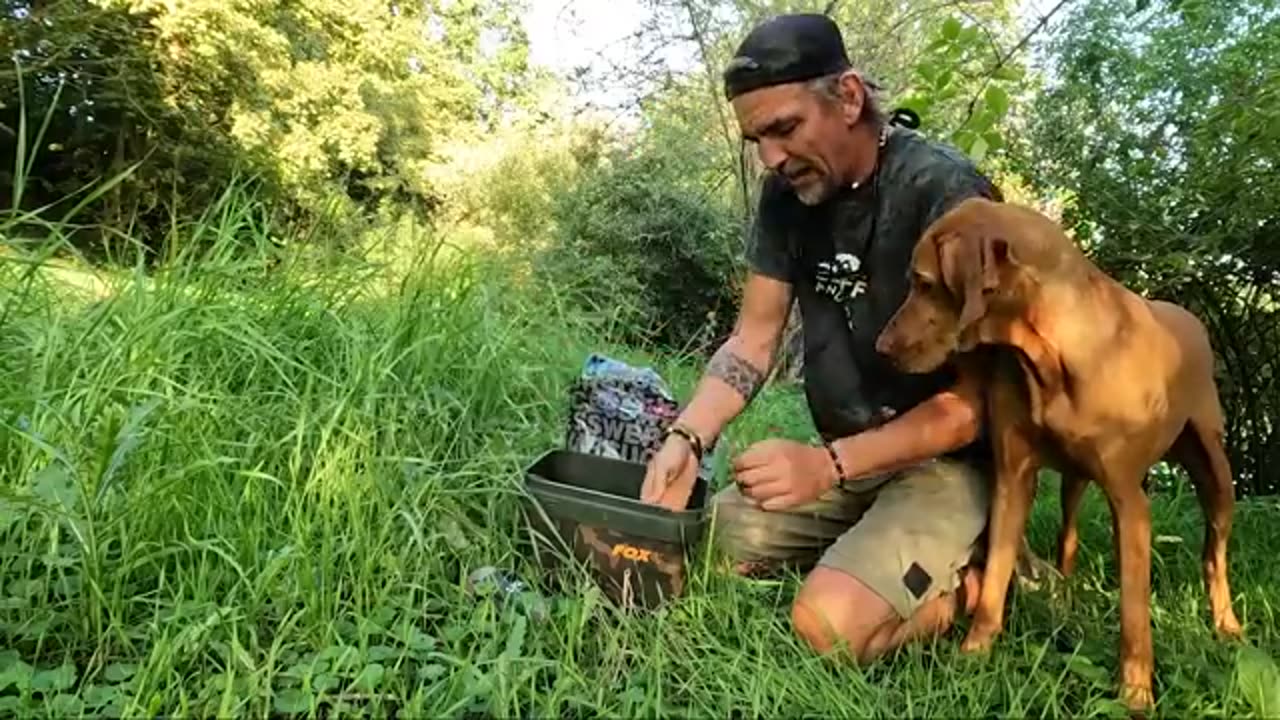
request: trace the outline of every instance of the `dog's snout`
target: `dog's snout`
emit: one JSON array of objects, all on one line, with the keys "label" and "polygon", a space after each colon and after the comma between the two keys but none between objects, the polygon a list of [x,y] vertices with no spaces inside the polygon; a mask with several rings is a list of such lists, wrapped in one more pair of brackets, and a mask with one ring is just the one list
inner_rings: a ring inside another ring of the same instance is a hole
[{"label": "dog's snout", "polygon": [[891,355],[898,344],[898,343],[892,322],[881,332],[876,341],[875,346],[876,351],[883,355]]}]

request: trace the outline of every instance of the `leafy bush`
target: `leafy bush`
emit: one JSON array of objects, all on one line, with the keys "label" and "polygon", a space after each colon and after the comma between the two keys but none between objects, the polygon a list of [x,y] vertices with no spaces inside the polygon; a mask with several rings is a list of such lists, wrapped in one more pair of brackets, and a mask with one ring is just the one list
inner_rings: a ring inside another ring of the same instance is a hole
[{"label": "leafy bush", "polygon": [[539,257],[538,270],[557,286],[577,288],[576,297],[594,308],[609,308],[623,325],[622,336],[629,342],[686,350],[704,349],[722,339],[731,328],[736,309],[741,223],[724,202],[688,181],[686,158],[678,157],[676,146],[643,148],[630,155],[617,153],[552,204],[556,231],[553,245]]}]

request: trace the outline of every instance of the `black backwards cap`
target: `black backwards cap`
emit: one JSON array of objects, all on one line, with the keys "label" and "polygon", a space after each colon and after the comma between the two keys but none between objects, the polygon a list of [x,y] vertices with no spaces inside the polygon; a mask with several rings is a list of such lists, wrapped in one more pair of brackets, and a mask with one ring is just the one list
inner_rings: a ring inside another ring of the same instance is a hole
[{"label": "black backwards cap", "polygon": [[[801,13],[775,16],[756,26],[740,44],[723,74],[724,90],[727,99],[764,87],[808,80],[853,69],[839,27],[823,14]],[[889,115],[890,124],[913,128],[921,126],[918,114],[908,108],[898,108]],[[873,91],[881,90],[880,84],[864,77],[862,82]]]},{"label": "black backwards cap", "polygon": [[730,100],[739,95],[764,87],[807,80],[851,69],[852,65],[847,54],[839,28],[830,18],[820,14],[788,14],[773,17],[756,26],[741,43],[723,74],[725,96]]}]

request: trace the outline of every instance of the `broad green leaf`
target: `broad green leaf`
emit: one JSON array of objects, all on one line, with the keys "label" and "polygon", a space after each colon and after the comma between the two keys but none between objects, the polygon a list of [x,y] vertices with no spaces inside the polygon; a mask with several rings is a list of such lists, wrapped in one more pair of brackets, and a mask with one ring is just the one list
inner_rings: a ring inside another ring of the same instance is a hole
[{"label": "broad green leaf", "polygon": [[38,472],[33,481],[33,490],[35,494],[47,503],[61,507],[65,510],[69,511],[75,507],[78,496],[78,492],[73,479],[61,463],[54,461]]},{"label": "broad green leaf", "polygon": [[985,157],[989,148],[986,140],[982,137],[978,135],[970,146],[968,153],[975,163],[981,163]]},{"label": "broad green leaf", "polygon": [[445,675],[448,669],[443,665],[433,664],[421,667],[418,671],[418,677],[422,680],[429,681],[434,680]]},{"label": "broad green leaf", "polygon": [[1236,667],[1238,685],[1248,702],[1260,717],[1273,717],[1280,713],[1280,672],[1270,655],[1252,646],[1243,646],[1238,653]]},{"label": "broad green leaf", "polygon": [[998,80],[1014,82],[1021,80],[1024,75],[1020,67],[1016,65],[1004,64],[991,75],[994,79]]},{"label": "broad green leaf", "polygon": [[66,690],[74,686],[77,676],[77,672],[75,666],[69,663],[65,663],[54,669],[37,671],[32,678],[31,685],[32,689],[44,693]]},{"label": "broad green leaf", "polygon": [[137,670],[137,666],[132,664],[124,663],[111,663],[104,668],[103,675],[108,682],[117,684],[124,682],[133,676]]},{"label": "broad green leaf", "polygon": [[983,133],[989,130],[993,126],[995,119],[995,115],[984,104],[980,104],[971,118],[965,125],[965,128],[977,134]]},{"label": "broad green leaf", "polygon": [[977,139],[977,135],[970,130],[962,129],[953,134],[952,141],[956,146],[960,150],[967,153],[970,147]]},{"label": "broad green leaf", "polygon": [[366,658],[371,661],[380,662],[400,656],[402,652],[384,645],[375,645],[368,648],[366,652]]},{"label": "broad green leaf", "polygon": [[80,716],[83,710],[83,703],[76,695],[65,693],[59,693],[52,698],[48,705],[48,710],[51,715],[57,717],[76,717]]},{"label": "broad green leaf", "polygon": [[962,26],[959,20],[954,17],[948,17],[943,23],[941,30],[942,36],[948,40],[953,41],[958,38],[962,30]]},{"label": "broad green leaf", "polygon": [[1002,117],[1008,112],[1009,106],[1009,98],[1007,92],[1001,87],[997,85],[989,85],[985,93],[985,101],[987,106],[996,118]]},{"label": "broad green leaf", "polygon": [[354,687],[359,690],[365,692],[375,692],[381,684],[385,675],[385,670],[384,666],[378,663],[371,663],[365,667],[353,682]]},{"label": "broad green leaf", "polygon": [[304,713],[310,710],[312,702],[312,696],[298,688],[286,688],[277,692],[273,698],[273,706],[276,711],[287,714],[297,714]]},{"label": "broad green leaf", "polygon": [[31,689],[34,670],[28,663],[19,660],[0,669],[0,692],[14,686],[20,691]]},{"label": "broad green leaf", "polygon": [[330,674],[325,673],[315,676],[311,681],[311,687],[318,692],[327,692],[340,686],[340,682],[338,678]]}]

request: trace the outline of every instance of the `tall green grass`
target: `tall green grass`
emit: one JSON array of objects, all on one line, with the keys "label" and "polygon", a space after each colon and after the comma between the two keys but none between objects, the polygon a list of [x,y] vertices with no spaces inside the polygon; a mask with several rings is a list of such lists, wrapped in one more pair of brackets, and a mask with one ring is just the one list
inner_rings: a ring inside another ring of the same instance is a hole
[{"label": "tall green grass", "polygon": [[[536,571],[517,551],[519,470],[562,438],[567,388],[588,351],[647,361],[610,343],[608,322],[570,309],[554,288],[532,287],[500,262],[428,252],[392,281],[358,262],[259,263],[271,241],[248,200],[234,198],[187,233],[201,239],[153,271],[114,275],[104,296],[86,301],[18,254],[0,257],[0,630],[0,712],[25,716],[110,715],[263,716],[276,713],[397,712],[406,717],[505,716],[797,715],[846,716],[1098,715],[1115,713],[1112,684],[1118,626],[1115,573],[1105,508],[1092,493],[1085,511],[1080,574],[1065,605],[1025,592],[1015,597],[1007,632],[988,661],[958,656],[957,634],[861,670],[811,658],[790,634],[786,617],[796,582],[750,583],[719,575],[704,554],[695,558],[687,597],[662,612],[633,618],[616,612],[587,582],[550,598],[545,621],[466,591],[467,573],[490,564],[532,580]],[[1269,551],[1280,543],[1280,512],[1272,500],[1241,505],[1232,547],[1232,581],[1253,653],[1216,642],[1208,629],[1197,559],[1201,526],[1192,495],[1177,493],[1155,503],[1156,531],[1183,540],[1156,544],[1153,599],[1162,712],[1175,715],[1237,715],[1276,710],[1277,674],[1267,658],[1280,651],[1275,596],[1280,574]],[[799,395],[773,388],[733,431],[735,446],[779,432],[802,438],[809,430]],[[1057,528],[1051,481],[1032,521],[1033,540],[1043,551]],[[658,363],[684,396],[697,375],[696,364]]]}]

